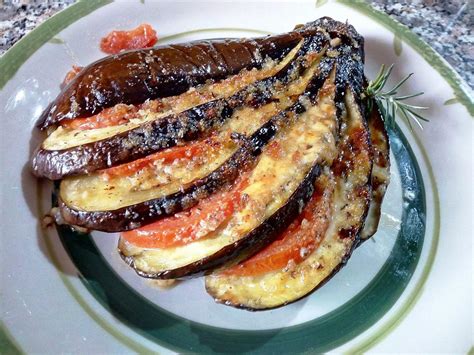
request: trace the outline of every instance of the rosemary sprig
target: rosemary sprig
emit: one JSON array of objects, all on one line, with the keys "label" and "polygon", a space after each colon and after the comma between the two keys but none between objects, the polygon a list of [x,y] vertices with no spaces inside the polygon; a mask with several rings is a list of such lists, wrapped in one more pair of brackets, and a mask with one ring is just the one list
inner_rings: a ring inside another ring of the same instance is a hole
[{"label": "rosemary sprig", "polygon": [[375,101],[380,110],[386,125],[393,128],[397,112],[406,121],[411,130],[413,130],[412,121],[413,121],[422,129],[423,129],[421,121],[428,122],[430,121],[416,111],[429,109],[426,107],[413,105],[404,101],[424,94],[422,91],[414,94],[397,96],[398,90],[414,73],[408,75],[392,88],[387,91],[383,91],[385,85],[393,70],[393,64],[387,69],[384,64],[374,80],[370,81],[365,91],[365,95],[368,100],[368,107],[369,113],[372,108]]}]

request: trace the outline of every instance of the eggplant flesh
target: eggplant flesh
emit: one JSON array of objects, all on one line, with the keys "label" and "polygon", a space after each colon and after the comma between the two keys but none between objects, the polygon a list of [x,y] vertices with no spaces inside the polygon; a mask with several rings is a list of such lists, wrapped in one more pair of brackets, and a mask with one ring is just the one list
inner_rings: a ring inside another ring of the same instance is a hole
[{"label": "eggplant flesh", "polygon": [[[204,238],[179,247],[161,249],[157,248],[149,249],[140,248],[122,239],[119,244],[119,249],[125,260],[142,276],[154,278],[170,278],[185,277],[205,272],[239,255],[243,255],[250,249],[257,250],[274,238],[279,229],[274,226],[285,227],[299,211],[312,193],[313,182],[319,170],[319,165],[332,162],[337,154],[335,147],[336,117],[334,102],[334,76],[328,79],[319,94],[317,104],[311,103],[309,98],[301,99],[305,111],[286,122],[287,126],[281,129],[273,139],[263,150],[259,157],[257,164],[250,173],[248,186],[242,191],[246,202],[242,208],[235,212],[226,223],[217,230]],[[272,216],[278,216],[275,221]]]},{"label": "eggplant flesh", "polygon": [[219,80],[238,73],[242,70],[262,67],[270,59],[279,60],[300,42],[301,36],[297,33],[286,34],[248,40],[229,40],[197,41],[186,44],[166,46],[149,49],[130,51],[104,58],[84,68],[76,78],[64,89],[53,103],[44,111],[38,123],[39,128],[45,128],[64,120],[96,114],[104,108],[120,103],[135,104],[150,99],[178,95],[192,87],[210,80]]},{"label": "eggplant flesh", "polygon": [[[185,176],[191,183],[186,185],[183,180],[142,191],[130,191],[130,177],[118,178],[108,182],[98,175],[64,179],[61,184],[60,195],[60,207],[63,217],[68,223],[94,229],[112,232],[133,229],[164,216],[169,215],[190,207],[197,202],[235,179],[241,170],[250,165],[259,154],[261,150],[289,117],[302,109],[302,104],[298,102],[268,119],[268,107],[263,106],[257,110],[253,109],[243,109],[244,115],[237,115],[236,119],[228,122],[228,129],[234,134],[239,131],[242,146],[220,166],[205,177],[197,176],[193,170],[189,170],[184,166]],[[312,96],[316,95],[331,69],[331,64],[318,62],[317,57],[311,67],[295,82],[289,84],[282,93],[277,95],[281,104],[289,105],[295,99],[288,99],[289,94],[294,94],[308,91]],[[132,198],[144,198],[149,198],[154,195],[154,199],[150,199],[113,210],[102,210],[86,211],[83,207],[90,207],[92,203],[100,204],[101,208],[134,202]],[[210,164],[204,164],[196,171],[202,175],[213,168]],[[143,177],[143,172],[139,170],[138,175]],[[264,122],[262,126],[258,127],[258,122]],[[220,152],[222,157],[226,152]],[[241,136],[246,133],[246,137]]]},{"label": "eggplant flesh", "polygon": [[206,277],[205,283],[207,292],[218,302],[235,307],[251,310],[263,310],[282,306],[302,298],[321,286],[345,264],[358,240],[370,199],[370,176],[372,168],[369,133],[360,108],[355,101],[353,95],[350,90],[346,95],[347,118],[343,119],[345,127],[338,145],[339,156],[332,166],[330,173],[326,176],[322,176],[316,181],[316,185],[320,184],[321,189],[330,189],[331,179],[335,181],[334,191],[331,195],[331,214],[325,235],[319,245],[307,258],[297,264],[289,262],[285,268],[255,276],[245,276],[227,275],[218,271]]}]

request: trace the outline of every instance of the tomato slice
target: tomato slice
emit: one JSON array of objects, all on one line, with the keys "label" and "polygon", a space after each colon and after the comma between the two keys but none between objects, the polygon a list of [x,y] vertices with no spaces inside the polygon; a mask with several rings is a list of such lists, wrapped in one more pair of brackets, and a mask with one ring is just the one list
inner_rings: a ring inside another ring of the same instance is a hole
[{"label": "tomato slice", "polygon": [[140,24],[137,28],[127,31],[113,31],[106,36],[101,40],[100,47],[103,52],[110,54],[116,54],[124,50],[148,48],[153,46],[158,40],[155,30],[148,24]]},{"label": "tomato slice", "polygon": [[131,105],[120,104],[103,110],[98,114],[90,117],[78,118],[71,120],[66,120],[61,123],[61,126],[67,129],[86,130],[107,127],[127,123],[131,119],[136,117],[139,109],[137,106]]},{"label": "tomato slice", "polygon": [[185,245],[194,241],[204,238],[214,231],[233,214],[232,213],[242,204],[241,192],[247,184],[246,180],[241,180],[235,184],[231,190],[224,191],[214,194],[210,197],[200,201],[196,206],[188,210],[163,219],[143,227],[131,231],[123,232],[121,235],[125,240],[139,247],[146,248],[170,248]]},{"label": "tomato slice", "polygon": [[71,70],[68,72],[63,80],[62,85],[61,83],[60,87],[63,88],[69,84],[78,74],[83,68],[84,67],[73,65]]},{"label": "tomato slice", "polygon": [[160,161],[164,164],[169,164],[179,159],[185,159],[189,160],[211,150],[218,148],[219,144],[211,142],[212,138],[209,138],[204,140],[190,143],[184,146],[173,147],[147,156],[143,158],[135,160],[131,162],[112,167],[107,169],[101,170],[101,174],[106,178],[120,177],[129,176],[142,169],[153,166],[154,162]]},{"label": "tomato slice", "polygon": [[286,230],[282,232],[276,240],[256,254],[250,258],[234,266],[222,271],[222,275],[245,276],[256,276],[269,272],[285,268],[291,262],[296,264],[301,262],[309,256],[319,245],[329,224],[330,208],[329,195],[325,190],[320,187],[316,186],[315,192],[310,200],[298,217],[292,222]]}]

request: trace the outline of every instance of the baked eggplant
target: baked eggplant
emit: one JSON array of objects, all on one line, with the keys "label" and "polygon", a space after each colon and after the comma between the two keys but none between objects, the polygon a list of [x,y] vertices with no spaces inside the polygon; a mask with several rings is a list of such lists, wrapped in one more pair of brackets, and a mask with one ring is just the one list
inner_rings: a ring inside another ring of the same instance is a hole
[{"label": "baked eggplant", "polygon": [[[137,228],[158,218],[175,213],[192,206],[205,197],[235,180],[239,172],[255,160],[263,147],[273,136],[288,117],[301,110],[301,104],[295,101],[306,90],[313,93],[317,92],[330,72],[332,59],[319,62],[320,57],[316,56],[308,63],[309,67],[296,82],[289,83],[280,91],[273,94],[279,103],[271,103],[255,108],[245,108],[235,111],[219,135],[222,148],[215,154],[205,152],[203,159],[185,160],[181,166],[174,163],[163,166],[154,164],[148,169],[141,169],[137,174],[121,176],[114,178],[104,178],[104,172],[83,176],[66,178],[60,184],[60,209],[66,222],[83,227],[112,232]],[[235,145],[228,137],[237,135]],[[147,170],[151,172],[150,177],[144,174]]]},{"label": "baked eggplant", "polygon": [[[341,43],[347,46],[352,45],[361,47],[362,41],[351,28],[329,19],[323,19],[299,28],[288,34],[288,42],[292,43],[294,38],[300,38],[300,42],[296,43],[281,60],[267,60],[265,65],[251,70],[245,69],[237,74],[216,82],[193,87],[177,97],[165,98],[151,105],[147,103],[139,110],[131,114],[125,109],[124,116],[131,116],[123,123],[88,129],[75,129],[62,125],[53,130],[33,155],[32,166],[35,175],[55,180],[68,175],[88,173],[137,159],[162,149],[202,136],[227,119],[235,108],[243,105],[250,91],[253,95],[255,103],[266,99],[265,91],[259,95],[253,91],[262,80],[266,82],[287,76],[295,66],[292,62],[301,55],[300,50],[316,52],[329,41],[330,46],[336,47]],[[83,73],[64,90],[57,100],[67,102],[75,102],[76,98],[69,90],[82,81]],[[94,87],[91,91],[100,98],[104,95],[104,90]],[[113,82],[115,86],[108,87],[108,91],[112,92],[121,87],[120,83]],[[130,78],[124,81],[130,86],[137,77],[132,73]],[[341,63],[340,68],[345,71],[344,66],[352,69],[356,66]],[[92,65],[93,71],[99,74],[102,67]],[[129,100],[118,101],[118,106],[123,107]],[[305,48],[299,48],[306,38]],[[88,98],[86,102],[95,102],[93,98]],[[144,99],[149,99],[155,97],[151,95]],[[192,51],[193,46],[189,45],[188,49]],[[82,91],[89,85],[84,84]],[[71,95],[67,101],[63,98]],[[71,118],[65,121],[75,121]]]},{"label": "baked eggplant", "polygon": [[[280,70],[289,69],[288,63],[295,59],[298,52],[296,47],[281,61],[263,69],[242,73],[218,83],[209,85],[197,92],[194,87],[180,96],[162,100],[158,105],[158,110],[138,110],[137,117],[121,124],[84,130],[58,127],[48,136],[35,153],[32,162],[34,175],[51,179],[59,179],[69,175],[88,173],[137,159],[160,150],[194,139],[222,123],[232,115],[234,109],[253,99],[257,102],[259,97],[266,98],[265,91],[258,91],[258,79],[266,78],[266,84],[273,79]],[[216,98],[213,92],[223,92],[226,96]],[[285,70],[286,74],[290,75],[290,70]]]},{"label": "baked eggplant", "polygon": [[[126,240],[126,234],[121,237],[119,249],[126,262],[134,268],[141,276],[164,279],[185,277],[202,273],[238,256],[243,256],[264,246],[274,238],[280,229],[290,223],[312,194],[315,177],[320,173],[320,166],[332,162],[337,154],[335,143],[337,122],[334,101],[335,91],[334,73],[326,80],[321,90],[317,90],[319,85],[312,86],[313,94],[301,97],[299,103],[300,111],[288,118],[285,124],[267,146],[262,151],[255,166],[248,174],[248,184],[242,191],[241,198],[243,202],[217,229],[183,245],[167,248],[140,248]],[[318,76],[314,83],[319,83]]]},{"label": "baked eggplant", "polygon": [[389,181],[390,162],[388,137],[378,109],[368,112],[363,90],[365,85],[363,39],[352,26],[325,17],[283,34],[258,39],[203,41],[130,52],[103,59],[87,67],[63,91],[43,114],[38,125],[49,134],[32,158],[33,172],[38,176],[61,181],[58,196],[60,212],[66,223],[94,230],[121,232],[118,249],[123,259],[142,277],[168,280],[205,275],[206,290],[217,302],[251,310],[271,309],[296,301],[319,288],[345,265],[355,247],[375,233],[380,215],[381,204]]},{"label": "baked eggplant", "polygon": [[68,85],[41,116],[38,125],[42,129],[62,121],[95,114],[106,108],[120,103],[135,104],[150,99],[178,95],[197,85],[202,84],[209,80],[219,80],[238,73],[243,69],[262,68],[269,59],[279,60],[301,41],[301,37],[296,32],[252,40],[230,40],[198,41],[187,44],[160,46],[156,48],[130,51],[98,60],[82,70],[80,74]]},{"label": "baked eggplant", "polygon": [[[370,201],[371,186],[370,179],[372,164],[370,137],[362,110],[356,102],[353,93],[349,90],[346,95],[345,103],[346,113],[343,122],[342,136],[338,145],[339,156],[325,174],[316,180],[314,193],[311,200],[294,223],[288,227],[289,231],[285,231],[282,238],[247,260],[206,277],[206,290],[216,301],[227,305],[254,310],[275,308],[296,301],[321,286],[345,264],[358,241]],[[283,251],[287,247],[286,263],[281,264]],[[294,239],[292,243],[287,242],[285,238]]]}]

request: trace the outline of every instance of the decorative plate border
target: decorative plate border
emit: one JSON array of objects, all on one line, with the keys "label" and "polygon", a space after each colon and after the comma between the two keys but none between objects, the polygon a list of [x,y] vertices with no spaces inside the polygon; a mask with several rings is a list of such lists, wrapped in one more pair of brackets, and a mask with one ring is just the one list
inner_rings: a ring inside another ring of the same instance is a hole
[{"label": "decorative plate border", "polygon": [[[97,9],[111,2],[110,0],[91,0],[89,1],[80,1],[57,14],[46,21],[31,32],[16,44],[0,58],[0,71],[3,75],[0,79],[0,89],[4,86],[14,75],[21,66],[33,53],[64,28]],[[379,22],[408,43],[446,80],[453,89],[457,98],[467,109],[472,116],[474,109],[474,101],[471,93],[467,86],[449,64],[427,44],[405,26],[392,19],[387,15],[373,8],[362,0],[337,0],[338,2],[357,10]],[[414,305],[420,294],[421,288],[427,278],[435,256],[439,236],[435,234],[427,265],[423,271],[421,280],[409,298],[411,302],[405,306],[401,316],[395,321],[386,323],[378,336],[373,337],[372,341],[364,343],[359,349],[364,351],[379,341],[403,319],[403,315]],[[435,232],[439,234],[439,220],[440,214],[439,199],[433,172],[426,152],[419,138],[415,136],[416,141],[426,162],[430,179],[432,183],[433,195],[435,206]],[[0,328],[0,344],[6,353],[21,353],[20,348],[12,338],[3,324]],[[138,348],[131,346],[131,348],[140,351],[146,350],[142,347]]]}]

